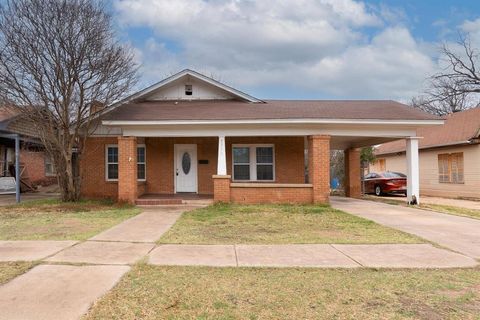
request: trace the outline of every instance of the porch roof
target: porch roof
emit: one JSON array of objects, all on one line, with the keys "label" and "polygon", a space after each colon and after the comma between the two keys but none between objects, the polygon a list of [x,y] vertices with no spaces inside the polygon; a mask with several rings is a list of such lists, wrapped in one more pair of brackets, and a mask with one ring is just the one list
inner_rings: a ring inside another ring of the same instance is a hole
[{"label": "porch roof", "polygon": [[132,102],[121,105],[103,116],[102,120],[107,122],[124,121],[202,121],[209,120],[214,121],[249,120],[302,119],[345,120],[373,120],[398,121],[427,121],[437,122],[440,118],[391,100],[267,100],[263,103],[249,103],[233,100],[204,100],[196,101],[181,100],[177,101],[154,101]]}]

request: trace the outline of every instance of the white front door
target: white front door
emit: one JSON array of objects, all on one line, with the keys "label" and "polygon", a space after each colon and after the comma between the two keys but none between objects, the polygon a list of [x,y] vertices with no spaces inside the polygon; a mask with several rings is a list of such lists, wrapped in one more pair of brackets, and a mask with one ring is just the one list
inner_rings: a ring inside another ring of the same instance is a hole
[{"label": "white front door", "polygon": [[197,144],[175,144],[174,148],[175,150],[175,166],[174,170],[175,178],[175,188],[176,192],[197,192]]}]

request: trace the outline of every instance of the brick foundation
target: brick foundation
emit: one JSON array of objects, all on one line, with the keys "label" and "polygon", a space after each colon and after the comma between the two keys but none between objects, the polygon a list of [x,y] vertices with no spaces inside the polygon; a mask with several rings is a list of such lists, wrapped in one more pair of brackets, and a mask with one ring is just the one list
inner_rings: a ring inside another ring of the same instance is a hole
[{"label": "brick foundation", "polygon": [[135,137],[118,137],[118,200],[122,202],[134,203],[138,195],[137,170],[137,143]]},{"label": "brick foundation", "polygon": [[345,195],[348,197],[357,198],[361,198],[361,189],[360,166],[360,149],[346,149],[345,152]]},{"label": "brick foundation", "polygon": [[330,191],[330,136],[323,135],[319,136],[308,136],[308,155],[309,177],[309,181],[313,187],[313,203],[328,203]]},{"label": "brick foundation", "polygon": [[226,202],[226,203],[231,201],[230,185],[231,177],[230,175],[222,175],[224,176],[217,175],[213,175],[212,177],[214,184],[214,201],[215,203],[222,202]]}]

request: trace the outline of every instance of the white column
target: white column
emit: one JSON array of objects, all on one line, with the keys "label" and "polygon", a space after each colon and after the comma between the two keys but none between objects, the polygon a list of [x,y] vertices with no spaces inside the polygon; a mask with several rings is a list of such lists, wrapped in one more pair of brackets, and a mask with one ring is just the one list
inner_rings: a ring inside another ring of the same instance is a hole
[{"label": "white column", "polygon": [[418,204],[420,203],[419,190],[419,165],[418,142],[419,137],[411,137],[406,139],[406,149],[407,171],[407,200],[410,204],[414,195]]},{"label": "white column", "polygon": [[226,153],[225,148],[225,136],[219,136],[218,151],[217,171],[217,175],[227,175]]}]

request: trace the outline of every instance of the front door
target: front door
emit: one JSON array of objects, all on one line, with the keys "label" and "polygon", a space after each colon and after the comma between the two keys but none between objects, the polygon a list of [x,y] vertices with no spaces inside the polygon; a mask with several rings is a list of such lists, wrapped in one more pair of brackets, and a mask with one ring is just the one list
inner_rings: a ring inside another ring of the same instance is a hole
[{"label": "front door", "polygon": [[175,144],[175,169],[174,167],[175,175],[175,188],[176,192],[197,192],[197,144]]}]

